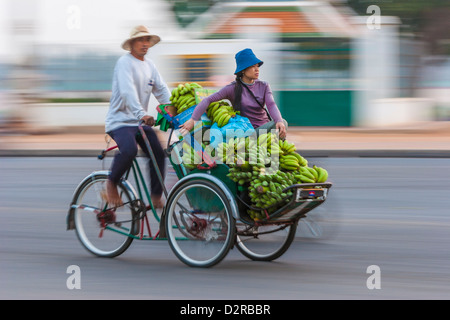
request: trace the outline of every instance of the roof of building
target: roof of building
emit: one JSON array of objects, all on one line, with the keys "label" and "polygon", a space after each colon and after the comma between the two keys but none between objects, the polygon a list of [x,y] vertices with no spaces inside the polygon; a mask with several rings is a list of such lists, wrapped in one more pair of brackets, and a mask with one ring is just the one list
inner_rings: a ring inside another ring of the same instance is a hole
[{"label": "roof of building", "polygon": [[316,37],[351,37],[353,33],[352,28],[345,15],[341,13],[331,5],[326,2],[312,1],[284,1],[282,2],[243,2],[219,3],[203,14],[194,22],[188,28],[193,36],[199,38],[233,38],[238,35],[249,31],[251,26],[266,26],[265,31],[278,34],[283,38]]}]

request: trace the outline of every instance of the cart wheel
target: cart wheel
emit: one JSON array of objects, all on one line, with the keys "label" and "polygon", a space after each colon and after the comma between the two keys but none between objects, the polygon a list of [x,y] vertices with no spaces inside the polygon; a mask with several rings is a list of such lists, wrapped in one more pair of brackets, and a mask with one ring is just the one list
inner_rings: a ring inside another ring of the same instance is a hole
[{"label": "cart wheel", "polygon": [[250,259],[258,261],[271,261],[278,258],[287,251],[295,237],[297,227],[297,223],[293,222],[292,224],[284,225],[274,225],[252,226],[237,223],[237,233],[236,246],[243,255]]},{"label": "cart wheel", "polygon": [[225,194],[217,184],[207,180],[194,178],[185,181],[177,186],[168,197],[165,211],[166,221],[166,232],[171,249],[180,260],[191,267],[210,267],[220,262],[228,253],[235,239],[235,223],[229,202]]}]

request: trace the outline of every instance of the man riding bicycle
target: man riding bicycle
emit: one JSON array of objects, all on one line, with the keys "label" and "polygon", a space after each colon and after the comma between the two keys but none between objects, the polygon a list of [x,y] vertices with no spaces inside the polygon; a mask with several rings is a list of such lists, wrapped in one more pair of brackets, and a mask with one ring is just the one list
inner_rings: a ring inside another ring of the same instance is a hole
[{"label": "man riding bicycle", "polygon": [[[163,177],[165,173],[165,157],[163,149],[155,132],[151,127],[155,124],[154,118],[147,114],[149,100],[152,93],[160,104],[170,104],[170,90],[162,78],[155,65],[146,55],[149,49],[160,41],[160,37],[151,33],[147,27],[141,25],[132,29],[129,37],[122,44],[122,48],[130,52],[118,59],[114,71],[112,87],[112,95],[110,101],[110,106],[106,118],[105,130],[117,144],[120,151],[115,155],[110,169],[110,173],[106,187],[106,196],[109,203],[114,206],[118,206],[122,204],[117,188],[117,184],[123,175],[130,167],[137,154],[139,145],[149,157],[148,151],[142,138],[138,135],[138,125],[141,120],[148,125],[143,128],[148,139]],[[161,183],[157,177],[153,162],[149,160],[149,167],[151,186],[151,198],[155,208],[160,208],[164,205],[161,199],[163,189]]]}]

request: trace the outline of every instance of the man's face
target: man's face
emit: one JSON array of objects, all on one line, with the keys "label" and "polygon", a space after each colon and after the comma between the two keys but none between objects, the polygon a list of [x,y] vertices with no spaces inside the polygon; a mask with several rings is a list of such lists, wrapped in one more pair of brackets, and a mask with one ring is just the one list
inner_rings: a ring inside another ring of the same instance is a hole
[{"label": "man's face", "polygon": [[131,43],[131,54],[137,58],[143,60],[144,56],[146,55],[151,43],[150,42],[151,37],[149,36],[144,36],[146,37],[142,37],[134,39]]}]

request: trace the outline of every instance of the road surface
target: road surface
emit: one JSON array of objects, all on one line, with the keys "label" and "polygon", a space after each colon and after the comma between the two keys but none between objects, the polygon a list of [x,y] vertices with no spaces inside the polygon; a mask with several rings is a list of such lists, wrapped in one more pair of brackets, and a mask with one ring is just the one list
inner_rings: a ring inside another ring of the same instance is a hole
[{"label": "road surface", "polygon": [[[101,162],[93,158],[45,158],[20,157],[0,159],[0,299],[190,299],[196,300],[217,299],[250,300],[357,299],[450,299],[450,200],[450,160],[417,158],[315,158],[308,161],[328,169],[333,186],[325,208],[333,211],[330,221],[334,227],[328,237],[313,239],[301,231],[287,253],[274,262],[256,262],[248,260],[234,248],[220,264],[208,269],[189,268],[176,258],[166,241],[135,241],[123,255],[112,259],[94,257],[83,248],[76,238],[75,232],[66,230],[66,213],[74,190],[80,180],[92,171],[102,168]],[[79,288],[70,285],[72,277],[77,273]],[[168,182],[173,181],[174,176],[168,175]]]}]

